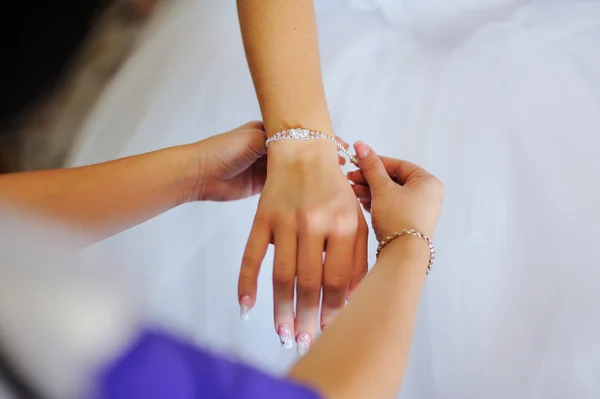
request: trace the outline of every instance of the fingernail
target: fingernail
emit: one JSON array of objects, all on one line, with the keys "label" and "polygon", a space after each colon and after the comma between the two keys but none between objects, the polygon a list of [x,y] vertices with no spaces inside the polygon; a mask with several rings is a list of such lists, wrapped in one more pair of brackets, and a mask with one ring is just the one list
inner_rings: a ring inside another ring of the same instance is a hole
[{"label": "fingernail", "polygon": [[293,338],[292,333],[290,329],[287,324],[281,324],[278,329],[278,333],[280,340],[281,346],[286,349],[288,349],[292,348],[293,344]]},{"label": "fingernail", "polygon": [[249,319],[249,314],[250,310],[251,300],[250,296],[246,295],[241,298],[240,303],[240,316],[243,321],[248,321]]},{"label": "fingernail", "polygon": [[360,141],[359,141],[354,144],[354,145],[357,157],[360,159],[367,157],[370,153],[370,149],[369,148],[364,142]]},{"label": "fingernail", "polygon": [[308,351],[310,347],[311,339],[309,335],[305,333],[299,333],[296,340],[297,342],[297,351],[300,356],[301,356],[305,355]]}]

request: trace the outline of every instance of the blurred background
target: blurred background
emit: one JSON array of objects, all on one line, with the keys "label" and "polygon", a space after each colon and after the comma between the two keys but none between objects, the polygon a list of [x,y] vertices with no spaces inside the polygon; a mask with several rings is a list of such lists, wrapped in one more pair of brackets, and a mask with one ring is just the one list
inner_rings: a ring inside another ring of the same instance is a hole
[{"label": "blurred background", "polygon": [[61,167],[75,135],[98,96],[129,55],[152,10],[162,0],[30,0],[11,3],[11,10],[1,13],[2,20],[0,38],[2,45],[0,113],[0,173]]}]

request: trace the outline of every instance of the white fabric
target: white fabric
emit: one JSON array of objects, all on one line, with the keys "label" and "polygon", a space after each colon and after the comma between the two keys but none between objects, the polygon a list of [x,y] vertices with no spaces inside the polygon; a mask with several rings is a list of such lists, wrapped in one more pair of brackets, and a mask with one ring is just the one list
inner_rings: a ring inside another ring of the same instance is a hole
[{"label": "white fabric", "polygon": [[[435,240],[440,254],[427,285],[420,311],[411,362],[402,398],[600,398],[600,337],[599,304],[600,258],[592,243],[600,237],[600,223],[597,149],[600,141],[600,3],[593,1],[376,1],[347,1],[318,1],[322,62],[327,95],[337,133],[349,141],[364,139],[381,153],[418,162],[440,177],[448,187],[444,212]],[[156,16],[144,43],[108,89],[87,124],[73,158],[75,164],[90,163],[204,138],[261,116],[243,54],[234,2],[198,1],[173,1]],[[280,348],[272,324],[271,251],[266,258],[259,283],[259,299],[249,324],[239,322],[236,289],[240,260],[256,206],[256,199],[226,204],[201,203],[181,207],[90,249],[118,253],[137,270],[148,291],[148,311],[158,322],[275,371],[282,371],[296,356]]]}]

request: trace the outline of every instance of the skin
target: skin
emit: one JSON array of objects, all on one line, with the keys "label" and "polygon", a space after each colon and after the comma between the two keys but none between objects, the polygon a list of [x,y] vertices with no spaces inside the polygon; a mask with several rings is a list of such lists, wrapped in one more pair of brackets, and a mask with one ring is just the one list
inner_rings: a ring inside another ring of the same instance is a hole
[{"label": "skin", "polygon": [[0,201],[3,205],[25,209],[35,214],[52,219],[83,232],[90,243],[104,239],[150,219],[168,210],[188,202],[199,201],[227,201],[245,198],[259,193],[265,184],[267,163],[264,128],[261,122],[251,122],[233,130],[198,142],[84,167],[8,174],[0,175]]},{"label": "skin", "polygon": [[6,205],[26,209],[35,214],[57,220],[70,227],[83,231],[89,244],[127,229],[184,203],[205,200],[222,201],[240,199],[259,193],[264,184],[266,175],[266,161],[265,134],[261,122],[252,122],[231,131],[199,142],[99,164],[74,168],[0,175],[0,201]]},{"label": "skin", "polygon": [[[260,123],[250,123],[232,131],[197,143],[85,167],[15,174],[0,176],[0,201],[87,232],[93,242],[131,227],[182,203],[203,200],[233,200],[259,193],[265,182],[265,134]],[[332,323],[308,353],[295,364],[289,373],[289,377],[314,388],[326,398],[393,398],[400,387],[407,363],[415,317],[424,282],[429,254],[427,243],[412,236],[402,236],[385,247],[372,271],[356,291],[349,304]],[[380,158],[366,145],[358,142],[355,147],[361,169],[348,175],[353,190],[371,210],[374,228],[379,240],[401,229],[416,229],[431,237],[437,224],[443,197],[443,186],[435,177],[413,164],[388,158]]]},{"label": "skin", "polygon": [[[273,269],[275,330],[279,332],[285,327],[295,335],[302,334],[308,346],[314,339],[319,326],[326,327],[331,323],[349,295],[367,273],[367,247],[368,227],[351,188],[337,164],[335,145],[327,140],[300,142],[286,140],[272,143],[268,150],[267,178],[242,262],[238,288],[240,304],[245,308],[251,308],[255,305],[257,277],[269,242],[273,238],[275,246],[275,256]],[[238,0],[238,11],[245,50],[268,136],[287,128],[302,127],[334,135],[323,88],[320,66],[315,13],[313,2],[309,0]],[[319,315],[319,304],[323,309]]]},{"label": "skin", "polygon": [[[401,236],[385,247],[368,277],[359,286],[348,305],[319,339],[309,353],[294,365],[289,375],[293,378],[316,388],[326,398],[395,398],[402,382],[408,359],[416,313],[424,284],[429,255],[428,245],[422,240],[412,236]],[[361,170],[348,175],[354,188],[369,205],[373,219],[373,226],[379,240],[397,231],[414,228],[432,238],[440,212],[443,195],[443,186],[436,178],[417,166],[407,162],[386,158],[380,158],[369,148],[362,143],[356,145]]]}]

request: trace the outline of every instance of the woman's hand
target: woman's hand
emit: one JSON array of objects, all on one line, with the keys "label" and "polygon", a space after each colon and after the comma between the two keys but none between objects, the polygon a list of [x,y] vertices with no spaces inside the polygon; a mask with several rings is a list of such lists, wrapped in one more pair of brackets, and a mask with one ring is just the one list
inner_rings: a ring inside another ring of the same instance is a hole
[{"label": "woman's hand", "polygon": [[371,211],[374,230],[379,241],[393,233],[405,229],[414,229],[432,238],[441,210],[444,190],[443,185],[438,179],[423,169],[409,162],[383,157],[378,157],[371,148],[361,142],[356,142],[355,149],[359,162],[360,170],[348,173],[348,179],[354,183],[352,187],[355,193],[367,211]]},{"label": "woman's hand", "polygon": [[245,198],[259,193],[263,188],[266,177],[266,149],[265,144],[266,136],[261,122],[249,122],[229,132],[210,137],[195,144],[198,157],[195,185],[192,191],[192,200],[228,201]]},{"label": "woman's hand", "polygon": [[[289,375],[295,380],[318,389],[325,398],[391,398],[396,396],[403,379],[407,364],[418,306],[424,284],[429,252],[426,244],[409,236],[394,241],[384,249],[372,271],[355,293],[350,304],[322,336],[309,354],[301,359],[292,369]],[[419,167],[403,161],[379,157],[369,148],[360,142],[355,145],[360,171],[350,172],[349,177],[355,184],[353,189],[372,213],[376,234],[381,238],[399,230],[414,228],[432,236],[440,211],[443,194],[442,184],[434,177]]]},{"label": "woman's hand", "polygon": [[[291,347],[295,333],[300,354],[306,352],[317,331],[322,288],[323,292],[320,325],[326,327],[344,305],[349,290],[353,289],[367,272],[367,246],[368,228],[350,185],[340,169],[336,157],[337,150],[332,143],[323,140],[306,142],[287,141],[274,143],[269,148],[268,177],[260,199],[257,212],[242,263],[239,282],[239,298],[242,312],[247,312],[255,304],[257,277],[269,242],[274,241],[275,255],[273,272],[275,328],[284,347]],[[294,309],[294,291],[296,291],[296,308]]]},{"label": "woman's hand", "polygon": [[[260,193],[265,183],[267,163],[266,135],[262,122],[254,121],[245,124],[231,131],[217,135],[193,144],[194,159],[192,174],[194,175],[193,182],[191,200],[227,201],[241,199]],[[341,166],[345,163],[345,159],[340,156],[337,160]]]}]

